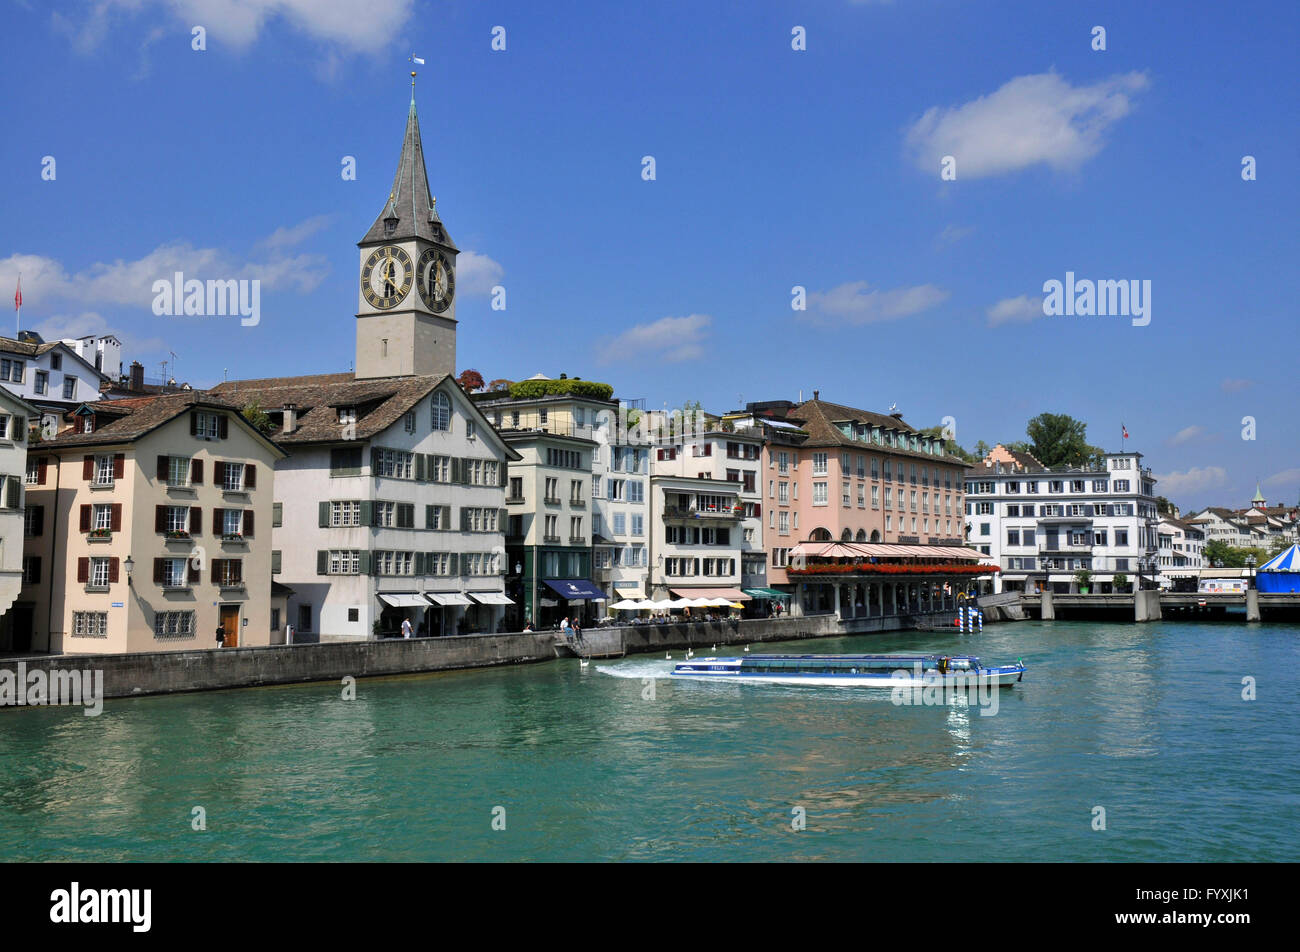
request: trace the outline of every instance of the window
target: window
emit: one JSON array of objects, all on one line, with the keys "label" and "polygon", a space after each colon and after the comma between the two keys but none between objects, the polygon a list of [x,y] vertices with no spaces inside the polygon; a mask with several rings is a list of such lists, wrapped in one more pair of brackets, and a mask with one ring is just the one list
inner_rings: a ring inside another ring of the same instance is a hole
[{"label": "window", "polygon": [[240,492],[243,488],[245,463],[231,463],[227,462],[222,467],[223,478],[222,483],[222,490],[229,492]]},{"label": "window", "polygon": [[30,486],[39,484],[40,470],[40,461],[38,457],[31,456],[27,459],[24,480],[25,485]]},{"label": "window", "polygon": [[192,467],[191,457],[169,456],[167,467],[167,485],[177,487],[184,487],[189,485]]},{"label": "window", "polygon": [[786,510],[779,513],[779,533],[782,535],[788,535],[790,530],[789,521],[789,514]]},{"label": "window", "polygon": [[413,470],[413,454],[395,449],[375,448],[372,452],[374,475],[381,477],[404,479],[411,479]]},{"label": "window", "polygon": [[112,455],[101,455],[95,457],[95,464],[93,485],[110,486],[114,484],[114,463]]},{"label": "window", "polygon": [[[404,428],[406,433],[415,433],[416,429],[416,415],[412,410],[404,415]],[[355,611],[354,609],[349,611]]]},{"label": "window", "polygon": [[1038,481],[1030,481],[1025,484],[1025,490],[1027,493],[1034,494],[1038,493]]},{"label": "window", "polygon": [[1115,546],[1127,547],[1129,543],[1128,536],[1128,531],[1125,529],[1115,529]]},{"label": "window", "polygon": [[48,391],[48,372],[38,370],[35,375],[34,389],[35,395],[45,395]]},{"label": "window", "polygon": [[16,383],[21,383],[23,379],[25,361],[14,359],[5,358],[0,360],[0,381],[10,381]]},{"label": "window", "polygon": [[614,513],[612,518],[613,532],[616,535],[622,535],[626,534],[626,514],[621,513]]},{"label": "window", "polygon": [[778,464],[778,472],[783,475],[788,473],[789,469],[789,453],[786,451],[782,451],[777,454]]},{"label": "window", "polygon": [[89,581],[90,585],[97,587],[106,587],[109,585],[110,571],[110,559],[106,557],[90,559],[90,572]]},{"label": "window", "polygon": [[[1011,517],[1020,517],[1020,505],[1007,505],[1006,510],[1006,516]],[[1032,506],[1027,506],[1028,511],[1027,515],[1032,515]]]},{"label": "window", "polygon": [[828,501],[828,482],[813,482],[813,505],[827,505]]},{"label": "window", "polygon": [[433,395],[431,399],[431,430],[436,431],[450,431],[451,409],[450,400],[445,393],[439,392]]},{"label": "window", "polygon": [[107,637],[107,612],[74,612],[73,619],[73,635],[77,637]]},{"label": "window", "polygon": [[843,481],[842,486],[842,506],[847,508],[851,506],[851,485],[849,481]]},{"label": "window", "polygon": [[621,501],[625,499],[625,490],[626,480],[609,479],[607,484],[608,488],[608,499],[616,501]]},{"label": "window", "polygon": [[187,586],[187,560],[183,558],[165,558],[159,560],[160,566],[160,583],[165,588],[183,588]]},{"label": "window", "polygon": [[644,485],[642,481],[636,480],[629,480],[627,483],[627,498],[629,502],[639,503],[644,501]]},{"label": "window", "polygon": [[[200,412],[195,412],[193,419],[194,434],[201,439],[210,440],[220,439],[220,424],[222,419],[220,415],[214,413]],[[65,380],[65,392],[66,390],[66,378]]]},{"label": "window", "polygon": [[880,489],[879,485],[872,484],[871,489],[871,505],[873,509],[878,509],[880,502]]},{"label": "window", "polygon": [[1115,480],[1115,492],[1120,493],[1126,493],[1130,491],[1130,480]]},{"label": "window", "polygon": [[[570,539],[579,539],[584,537],[583,528],[583,519],[579,516],[570,516]],[[641,534],[638,530],[638,520],[634,517],[633,522],[634,534]]]},{"label": "window", "polygon": [[360,501],[335,501],[330,503],[330,527],[355,526],[360,526]]},{"label": "window", "polygon": [[347,425],[356,423],[357,416],[355,407],[340,407],[337,412],[337,416],[339,424]]},{"label": "window", "polygon": [[1010,546],[1020,546],[1020,533],[1018,529],[1007,529],[1007,544]]},{"label": "window", "polygon": [[[190,511],[188,506],[168,506],[166,510],[165,530],[169,533],[181,533],[188,534],[190,526]],[[104,521],[99,510],[111,508],[106,506],[96,506],[94,516],[94,528],[108,528],[107,524],[101,525]]]},{"label": "window", "polygon": [[824,452],[815,452],[813,455],[813,475],[826,475],[828,471],[828,454]]},{"label": "window", "polygon": [[328,574],[335,575],[360,574],[360,553],[355,550],[331,550],[328,554]]},{"label": "window", "polygon": [[222,528],[223,536],[232,537],[242,537],[243,515],[243,511],[236,509],[227,509],[223,511],[223,524]]}]

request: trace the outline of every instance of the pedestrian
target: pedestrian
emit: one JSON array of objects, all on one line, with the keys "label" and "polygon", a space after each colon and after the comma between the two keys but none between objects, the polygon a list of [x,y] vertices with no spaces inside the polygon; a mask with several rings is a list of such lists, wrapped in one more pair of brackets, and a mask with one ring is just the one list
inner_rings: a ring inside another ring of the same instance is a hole
[{"label": "pedestrian", "polygon": [[223,625],[219,624],[216,630],[216,637],[217,647],[224,647],[225,637],[225,630]]},{"label": "pedestrian", "polygon": [[401,625],[402,637],[409,640],[412,636],[412,627],[409,618],[404,618]]},{"label": "pedestrian", "polygon": [[294,626],[291,624],[286,624],[286,644],[292,645],[294,641]]},{"label": "pedestrian", "polygon": [[560,627],[561,631],[567,634],[572,632],[572,630],[569,619],[566,615],[562,620]]}]

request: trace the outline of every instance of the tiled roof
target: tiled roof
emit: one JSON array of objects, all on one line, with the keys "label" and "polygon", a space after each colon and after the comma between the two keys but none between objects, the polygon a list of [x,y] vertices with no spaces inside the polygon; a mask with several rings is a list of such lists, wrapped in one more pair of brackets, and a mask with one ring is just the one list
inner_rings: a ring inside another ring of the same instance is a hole
[{"label": "tiled roof", "polygon": [[954,456],[943,455],[937,456],[900,447],[878,446],[848,437],[834,424],[838,421],[849,421],[899,430],[907,434],[921,434],[919,430],[897,417],[872,412],[815,399],[797,405],[790,409],[786,419],[799,425],[810,436],[802,445],[806,447],[839,446],[858,448],[873,447],[873,451],[967,466],[966,462]]},{"label": "tiled roof", "polygon": [[0,352],[12,353],[30,357],[39,356],[60,345],[62,341],[54,341],[37,344],[33,342],[16,340],[0,336]]},{"label": "tiled roof", "polygon": [[184,393],[87,404],[97,413],[97,427],[93,433],[82,433],[69,431],[33,444],[32,451],[41,448],[55,449],[66,446],[99,445],[132,442],[191,408],[197,406],[236,411],[240,408],[204,391],[192,391]]},{"label": "tiled roof", "polygon": [[291,433],[274,432],[275,441],[285,445],[343,441],[344,437],[337,410],[341,407],[355,407],[357,415],[353,439],[366,440],[392,425],[449,376],[437,375],[380,378],[358,380],[350,373],[228,381],[214,388],[212,393],[243,408],[255,402],[268,414],[281,412],[286,403],[297,406],[297,428]]}]

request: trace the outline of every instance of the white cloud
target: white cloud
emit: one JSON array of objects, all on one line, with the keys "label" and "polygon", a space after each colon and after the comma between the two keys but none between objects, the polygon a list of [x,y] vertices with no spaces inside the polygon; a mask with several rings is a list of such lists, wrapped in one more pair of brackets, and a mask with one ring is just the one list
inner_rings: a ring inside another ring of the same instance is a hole
[{"label": "white cloud", "polygon": [[1041,297],[1031,297],[1026,294],[1013,298],[1002,299],[986,310],[989,326],[997,326],[1008,323],[1024,323],[1043,316],[1043,302]]},{"label": "white cloud", "polygon": [[[124,356],[128,355],[133,359],[150,354],[166,355],[170,349],[168,343],[159,337],[139,338],[113,327],[98,312],[88,311],[70,315],[54,315],[31,328],[46,341],[83,338],[89,336],[99,337],[110,333],[122,342]],[[105,372],[114,372],[116,368],[106,368]]]},{"label": "white cloud", "polygon": [[1202,436],[1205,432],[1205,428],[1199,425],[1192,425],[1182,429],[1175,434],[1167,441],[1169,445],[1176,446],[1190,441]]},{"label": "white cloud", "polygon": [[597,348],[597,359],[602,363],[641,358],[664,362],[679,362],[703,357],[705,336],[712,319],[709,315],[693,314],[685,317],[665,317],[650,323],[635,325],[617,336],[601,342]]},{"label": "white cloud", "polygon": [[949,223],[935,240],[936,247],[941,249],[954,244],[974,233],[976,229],[972,226],[959,226]]},{"label": "white cloud", "polygon": [[282,249],[296,246],[328,225],[330,221],[330,215],[319,215],[306,219],[294,226],[283,226],[279,228],[269,236],[258,242],[259,247],[270,249]]},{"label": "white cloud", "polygon": [[1074,170],[1100,151],[1108,128],[1131,111],[1130,96],[1149,85],[1145,73],[1130,72],[1090,85],[1073,86],[1054,72],[1016,77],[991,94],[954,107],[931,107],[906,132],[906,146],[919,168],[937,175],[943,156],[954,156],[957,181],[1017,171],[1041,163],[1058,170]]},{"label": "white cloud", "polygon": [[54,27],[70,36],[76,48],[83,53],[94,49],[106,40],[109,32],[119,22],[142,16],[155,27],[159,12],[189,32],[193,26],[202,26],[207,32],[210,49],[214,41],[242,50],[255,42],[270,22],[282,20],[295,30],[331,48],[348,52],[375,53],[390,45],[394,38],[401,35],[412,17],[414,0],[368,0],[362,10],[354,0],[98,0],[73,18],[56,12],[53,16]]},{"label": "white cloud", "polygon": [[823,320],[833,318],[848,324],[857,325],[893,320],[913,315],[937,306],[950,297],[950,292],[929,284],[882,291],[874,288],[866,281],[856,281],[842,284],[826,292],[814,292],[809,295],[809,303],[813,310],[809,315],[818,314]]},{"label": "white cloud", "polygon": [[1300,482],[1300,468],[1291,468],[1272,475],[1263,480],[1263,484],[1268,486],[1289,485],[1294,485]]},{"label": "white cloud", "polygon": [[1226,378],[1221,383],[1221,389],[1225,392],[1240,392],[1246,390],[1254,385],[1254,381],[1248,379],[1234,378]]},{"label": "white cloud", "polygon": [[1204,468],[1194,467],[1184,472],[1172,472],[1167,474],[1157,475],[1157,485],[1159,492],[1167,497],[1171,497],[1175,494],[1191,493],[1224,486],[1227,482],[1227,474],[1225,468],[1214,466]]},{"label": "white cloud", "polygon": [[456,269],[456,288],[458,293],[469,294],[490,294],[493,286],[500,284],[505,270],[499,263],[487,256],[473,251],[463,251],[457,256]]}]

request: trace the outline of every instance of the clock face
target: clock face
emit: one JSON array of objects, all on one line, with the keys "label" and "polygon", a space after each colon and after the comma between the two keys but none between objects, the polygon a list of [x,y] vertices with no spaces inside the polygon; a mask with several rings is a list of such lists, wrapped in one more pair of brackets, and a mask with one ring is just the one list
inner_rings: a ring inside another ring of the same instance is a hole
[{"label": "clock face", "polygon": [[453,266],[449,256],[444,252],[435,248],[428,248],[420,256],[417,271],[417,286],[419,294],[426,305],[436,313],[442,313],[449,307],[453,299],[455,282]]},{"label": "clock face", "polygon": [[362,271],[362,291],[367,302],[377,309],[390,309],[402,301],[412,288],[413,268],[411,260],[406,251],[396,246],[384,246],[374,251],[366,261]]}]

